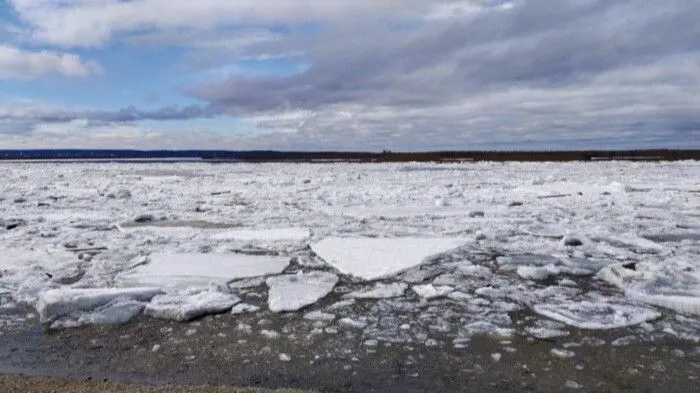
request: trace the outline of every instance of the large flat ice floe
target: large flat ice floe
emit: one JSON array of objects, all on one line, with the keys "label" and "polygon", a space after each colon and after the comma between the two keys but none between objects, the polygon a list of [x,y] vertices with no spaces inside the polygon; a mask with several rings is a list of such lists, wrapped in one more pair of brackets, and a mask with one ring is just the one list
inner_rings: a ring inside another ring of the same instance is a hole
[{"label": "large flat ice floe", "polygon": [[322,259],[343,273],[367,280],[376,280],[394,276],[406,270],[424,263],[430,257],[450,251],[465,244],[465,239],[447,238],[350,238],[330,237],[311,245],[311,249]]},{"label": "large flat ice floe", "polygon": [[583,329],[602,330],[619,328],[636,325],[657,319],[662,315],[658,312],[651,309],[638,306],[603,302],[579,301],[574,301],[570,302],[549,304],[540,304],[533,306],[533,310],[539,314],[574,327]]},{"label": "large flat ice floe", "polygon": [[236,279],[279,274],[287,267],[290,261],[290,257],[249,255],[239,254],[205,254],[191,253],[175,254],[166,253],[162,254],[153,254],[148,258],[148,262],[133,269],[117,276],[116,281],[119,286],[127,287],[138,286],[157,286],[167,288],[179,288],[183,289],[193,286],[207,286],[211,283],[222,285]]},{"label": "large flat ice floe", "polygon": [[212,236],[212,240],[227,240],[250,241],[301,241],[310,237],[310,232],[308,228],[297,228],[291,227],[289,228],[259,229],[236,229],[218,233]]},{"label": "large flat ice floe", "polygon": [[269,309],[274,312],[295,311],[307,306],[315,303],[320,299],[326,296],[334,287],[338,281],[338,277],[334,274],[323,272],[315,272],[303,273],[302,272],[292,275],[286,275],[268,278],[266,282],[269,288],[268,301]]}]

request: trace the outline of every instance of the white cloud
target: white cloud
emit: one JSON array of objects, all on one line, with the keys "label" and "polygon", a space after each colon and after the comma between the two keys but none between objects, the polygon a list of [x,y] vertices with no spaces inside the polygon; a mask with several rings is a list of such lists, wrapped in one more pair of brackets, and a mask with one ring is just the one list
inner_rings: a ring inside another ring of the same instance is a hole
[{"label": "white cloud", "polygon": [[86,76],[92,74],[100,73],[102,69],[98,63],[91,61],[84,61],[78,56],[73,54],[50,51],[29,51],[11,46],[0,44],[0,79],[32,79],[54,73],[75,77]]},{"label": "white cloud", "polygon": [[135,0],[131,1],[111,0],[78,0],[72,1],[40,0],[10,0],[21,19],[32,26],[35,39],[41,42],[64,46],[96,46],[106,43],[114,33],[138,31],[145,29],[168,30],[181,28],[210,29],[223,25],[236,24],[256,26],[261,23],[298,23],[338,21],[355,16],[378,17],[383,15],[394,17],[407,13],[418,15],[431,7],[436,1],[416,0],[329,0],[320,1],[298,0],[238,0],[232,1],[210,0]]}]

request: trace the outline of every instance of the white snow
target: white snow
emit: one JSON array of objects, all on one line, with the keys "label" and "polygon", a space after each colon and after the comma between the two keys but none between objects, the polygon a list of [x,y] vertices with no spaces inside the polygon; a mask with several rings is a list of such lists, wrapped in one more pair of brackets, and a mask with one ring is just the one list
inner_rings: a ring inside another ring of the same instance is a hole
[{"label": "white snow", "polygon": [[77,312],[90,311],[109,304],[117,299],[125,301],[130,300],[144,302],[149,301],[155,296],[163,292],[157,288],[131,288],[127,289],[117,288],[96,288],[80,289],[62,288],[60,289],[54,289],[41,292],[36,306],[40,319],[41,323],[50,323],[62,317],[70,315]]},{"label": "white snow", "polygon": [[544,316],[577,328],[586,329],[599,330],[612,329],[636,325],[657,319],[662,315],[651,309],[638,306],[610,303],[602,301],[595,302],[587,301],[576,301],[553,304],[539,304],[532,307],[534,311]]},{"label": "white snow", "polygon": [[349,238],[330,237],[311,245],[312,250],[325,261],[343,273],[367,280],[376,280],[391,277],[403,271],[419,265],[426,261],[429,257],[444,253],[466,244],[464,239],[446,238]]},{"label": "white snow", "polygon": [[313,272],[305,273],[301,272],[297,274],[272,277],[268,278],[266,282],[269,288],[268,301],[269,309],[274,312],[291,311],[295,311],[307,306],[315,303],[320,299],[324,297],[331,291],[338,281],[338,277],[334,274],[323,272]]},{"label": "white snow", "polygon": [[188,321],[205,315],[224,312],[229,310],[241,300],[233,293],[227,293],[225,289],[219,288],[213,286],[207,290],[196,290],[183,293],[167,294],[155,297],[146,307],[144,311],[145,314],[156,318],[167,319],[179,321]]},{"label": "white snow", "polygon": [[119,285],[124,287],[139,286],[158,286],[168,288],[186,288],[192,286],[206,286],[210,283],[225,284],[232,280],[251,277],[279,274],[287,267],[290,261],[289,257],[234,254],[165,253],[161,254],[152,254],[146,264],[138,266],[132,270],[118,275],[116,280]]},{"label": "white snow", "polygon": [[257,229],[237,229],[215,234],[211,238],[215,240],[228,240],[251,241],[259,240],[260,241],[301,241],[310,237],[310,232],[308,228],[297,228],[291,227],[289,228]]},{"label": "white snow", "polygon": [[352,292],[344,296],[356,299],[381,299],[399,297],[403,295],[408,287],[408,285],[402,282],[401,282],[387,284],[381,283],[376,283],[373,288],[369,289]]}]

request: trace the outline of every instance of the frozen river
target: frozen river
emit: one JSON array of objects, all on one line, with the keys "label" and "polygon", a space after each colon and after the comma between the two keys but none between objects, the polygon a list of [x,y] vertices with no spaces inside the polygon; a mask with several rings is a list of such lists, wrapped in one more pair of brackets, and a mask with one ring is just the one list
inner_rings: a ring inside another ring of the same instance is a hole
[{"label": "frozen river", "polygon": [[[61,329],[91,324],[121,324],[144,313],[149,318],[189,321],[209,314],[230,313],[264,321],[270,313],[289,313],[308,326],[308,336],[358,333],[367,349],[386,343],[465,348],[474,335],[550,339],[570,336],[572,329],[597,330],[632,328],[613,340],[620,345],[666,336],[698,343],[700,331],[700,162],[657,163],[601,162],[595,163],[345,164],[240,164],[218,165],[202,163],[114,164],[105,163],[71,164],[13,163],[0,166],[0,309],[5,310],[0,329],[10,330],[21,319],[14,310],[29,308],[48,328]],[[268,329],[242,324],[239,328],[272,340],[286,335],[284,327]],[[574,356],[575,349],[558,348],[552,356]]]}]

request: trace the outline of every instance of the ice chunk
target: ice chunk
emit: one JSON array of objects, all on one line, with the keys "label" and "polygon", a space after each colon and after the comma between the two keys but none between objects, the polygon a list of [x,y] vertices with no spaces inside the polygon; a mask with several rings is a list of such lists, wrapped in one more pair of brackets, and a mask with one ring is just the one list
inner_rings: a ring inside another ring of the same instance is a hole
[{"label": "ice chunk", "polygon": [[266,282],[269,287],[268,302],[270,310],[274,312],[291,311],[295,311],[314,303],[325,296],[331,291],[338,281],[338,277],[332,273],[320,272],[315,271],[307,273],[300,272],[294,275],[286,275],[268,278]]},{"label": "ice chunk", "polygon": [[386,284],[378,283],[371,289],[352,292],[346,295],[346,297],[358,299],[378,299],[399,297],[402,296],[408,287],[408,285],[401,282]]},{"label": "ice chunk", "polygon": [[570,334],[567,330],[563,330],[567,327],[564,324],[557,322],[549,320],[537,320],[534,325],[529,327],[525,328],[525,332],[530,336],[541,339],[549,339],[568,336]]},{"label": "ice chunk", "polygon": [[466,332],[471,336],[472,335],[483,334],[491,336],[500,337],[508,337],[512,336],[515,331],[514,329],[501,327],[489,322],[485,321],[480,321],[476,322],[470,323],[463,327]]},{"label": "ice chunk", "polygon": [[81,289],[63,288],[61,289],[54,289],[41,292],[36,306],[40,319],[41,323],[49,323],[54,321],[59,318],[81,311],[91,311],[112,302],[116,299],[127,299],[144,302],[150,300],[155,296],[163,292],[157,288],[132,288],[128,289],[118,288],[95,288]]},{"label": "ice chunk", "polygon": [[134,317],[142,312],[145,307],[145,303],[125,298],[118,298],[104,306],[99,307],[91,311],[79,311],[73,312],[56,320],[51,324],[50,329],[79,327],[86,325],[113,325],[126,323]]},{"label": "ice chunk", "polygon": [[632,305],[627,305],[611,303],[603,301],[598,302],[584,301],[574,301],[555,304],[538,304],[532,307],[534,311],[544,316],[577,328],[599,330],[612,329],[636,325],[659,318],[661,314],[651,309]]},{"label": "ice chunk", "polygon": [[575,353],[572,351],[563,349],[555,348],[554,348],[550,351],[553,356],[560,358],[570,358],[575,356]]},{"label": "ice chunk", "polygon": [[454,288],[450,286],[435,286],[431,284],[425,285],[417,285],[412,287],[412,289],[420,298],[430,299],[447,296],[449,294],[454,291]]},{"label": "ice chunk", "polygon": [[627,296],[653,305],[670,309],[683,313],[700,315],[700,268],[685,267],[677,261],[669,260],[663,267],[655,264],[641,263],[633,265],[620,265],[610,266],[600,271],[597,277],[624,290]]},{"label": "ice chunk", "polygon": [[211,237],[214,240],[228,240],[251,241],[259,240],[260,241],[301,241],[310,237],[310,232],[308,228],[297,228],[291,227],[289,228],[261,229],[236,229],[216,234]]},{"label": "ice chunk", "polygon": [[168,294],[155,297],[146,307],[144,311],[145,314],[156,318],[167,319],[179,321],[188,321],[205,315],[225,312],[229,310],[241,300],[236,295],[229,293],[222,289],[214,286],[207,290],[191,293],[181,293]]},{"label": "ice chunk", "polygon": [[249,313],[256,312],[260,310],[260,307],[254,305],[242,303],[240,303],[232,307],[231,312],[232,314],[236,314]]},{"label": "ice chunk", "polygon": [[649,304],[674,310],[675,311],[688,314],[700,315],[700,297],[696,296],[690,296],[679,294],[648,294],[641,292],[628,292],[628,296],[638,299]]},{"label": "ice chunk", "polygon": [[365,328],[367,325],[367,323],[362,321],[356,320],[347,317],[339,320],[338,323],[342,326],[350,328],[361,329]]},{"label": "ice chunk", "polygon": [[320,321],[329,322],[334,320],[336,316],[334,314],[326,313],[319,311],[315,311],[305,314],[303,318],[307,320],[316,321]]},{"label": "ice chunk", "polygon": [[288,257],[257,255],[231,254],[211,254],[185,253],[183,254],[154,254],[149,257],[149,262],[117,276],[116,281],[118,285],[123,287],[138,286],[157,286],[171,288],[187,288],[193,286],[206,286],[210,283],[224,284],[232,280],[266,275],[279,274],[287,267],[290,261]]},{"label": "ice chunk", "polygon": [[517,269],[517,274],[521,277],[528,280],[534,280],[538,281],[545,280],[554,274],[548,269],[543,267],[523,266],[519,266]]},{"label": "ice chunk", "polygon": [[553,256],[549,255],[523,254],[518,254],[520,255],[503,256],[497,258],[498,264],[502,266],[511,266],[515,267],[520,266],[545,266],[550,264],[555,265],[559,262],[559,259]]},{"label": "ice chunk", "polygon": [[320,257],[343,273],[367,280],[375,280],[390,277],[421,264],[429,257],[446,252],[461,246],[466,242],[462,239],[448,238],[342,238],[330,237],[310,246],[312,250]]}]

